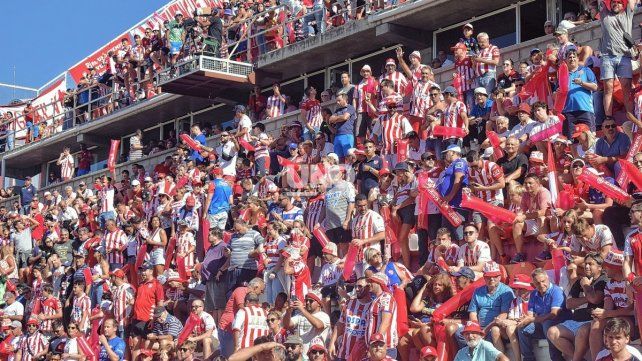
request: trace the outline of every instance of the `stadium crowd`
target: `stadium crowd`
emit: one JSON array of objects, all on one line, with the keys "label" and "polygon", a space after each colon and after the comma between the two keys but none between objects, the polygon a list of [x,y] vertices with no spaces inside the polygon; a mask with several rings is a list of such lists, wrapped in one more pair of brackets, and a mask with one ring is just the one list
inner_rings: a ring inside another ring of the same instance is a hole
[{"label": "stadium crowd", "polygon": [[[0,208],[0,293],[2,297],[0,358],[4,360],[248,360],[436,360],[535,360],[536,340],[547,340],[550,360],[642,360],[640,351],[628,344],[640,337],[636,310],[641,278],[642,173],[640,98],[631,65],[638,49],[629,41],[636,1],[612,0],[598,10],[604,40],[599,50],[570,42],[565,25],[552,29],[553,45],[545,51],[534,48],[524,68],[503,57],[486,32],[474,35],[473,25],[465,24],[460,41],[452,47],[454,56],[453,85],[443,88],[435,83],[431,67],[423,65],[418,51],[406,55],[399,47],[379,77],[365,64],[357,83],[343,73],[341,87],[320,102],[315,87],[306,88],[299,120],[284,126],[276,137],[266,134],[264,121],[287,113],[288,100],[276,83],[269,98],[255,92],[246,105],[235,106],[235,127],[205,131],[198,125],[163,146],[170,148],[179,140],[175,153],[150,170],[139,165],[60,192],[39,193],[27,177],[13,209]],[[76,160],[66,148],[57,161],[62,182],[89,172],[90,151],[85,149]],[[153,151],[138,132],[131,141],[127,160],[137,160]],[[219,135],[216,147],[207,146],[207,135]],[[334,97],[336,106],[323,107]]]}]

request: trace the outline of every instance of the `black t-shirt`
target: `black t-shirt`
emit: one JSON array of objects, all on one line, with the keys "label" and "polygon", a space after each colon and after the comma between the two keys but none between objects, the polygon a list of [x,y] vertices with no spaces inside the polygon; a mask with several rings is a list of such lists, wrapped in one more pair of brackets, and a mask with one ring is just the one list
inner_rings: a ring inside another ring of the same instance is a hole
[{"label": "black t-shirt", "polygon": [[[585,308],[578,309],[574,309],[572,319],[576,321],[588,321],[592,320],[591,313],[593,309],[600,308],[604,308],[604,303],[602,298],[600,303],[594,304],[588,302]],[[605,287],[608,280],[605,274],[601,274],[599,277],[594,280],[591,284],[595,290],[599,292],[603,292]],[[569,293],[570,298],[574,298],[585,297],[584,293],[580,284],[580,277],[573,285]]]},{"label": "black t-shirt", "polygon": [[521,167],[523,167],[523,171],[519,178],[516,179],[517,182],[522,183],[523,182],[528,170],[528,160],[526,156],[522,153],[519,152],[517,156],[510,160],[508,158],[508,154],[498,160],[497,164],[501,166],[505,176],[507,176],[511,174]]},{"label": "black t-shirt", "polygon": [[210,18],[211,25],[208,28],[208,35],[213,38],[220,43],[221,43],[222,39],[223,25],[222,21],[219,16],[214,16]]},{"label": "black t-shirt", "polygon": [[359,163],[358,171],[357,176],[357,180],[361,180],[361,189],[360,193],[367,196],[370,190],[378,186],[378,177],[374,175],[371,171],[364,171],[364,165],[369,166],[377,170],[381,170],[383,164],[381,158],[375,155],[372,159],[368,160],[366,159]]}]

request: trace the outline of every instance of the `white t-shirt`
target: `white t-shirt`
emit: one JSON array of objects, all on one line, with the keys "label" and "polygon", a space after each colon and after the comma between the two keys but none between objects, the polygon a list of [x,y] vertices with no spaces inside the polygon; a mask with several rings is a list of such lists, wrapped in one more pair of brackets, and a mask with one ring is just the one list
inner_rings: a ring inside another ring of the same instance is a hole
[{"label": "white t-shirt", "polygon": [[237,128],[237,131],[241,131],[242,129],[246,129],[247,131],[243,138],[244,140],[249,141],[250,141],[252,122],[250,118],[246,115],[244,113],[239,121]]},{"label": "white t-shirt", "polygon": [[10,305],[6,306],[3,311],[4,315],[9,316],[22,316],[24,313],[24,307],[21,302],[16,301]]},{"label": "white t-shirt", "polygon": [[[633,358],[632,360],[642,360],[642,353],[632,346],[628,345],[626,345],[626,349],[630,354]],[[596,361],[600,361],[604,358],[610,356],[610,350],[606,349],[604,349],[598,353],[596,357]]]},{"label": "white t-shirt", "polygon": [[338,266],[341,260],[337,259],[334,263],[325,263],[323,266],[319,275],[319,278],[317,283],[323,286],[330,286],[335,284],[339,279],[342,275],[342,270]]},{"label": "white t-shirt", "polygon": [[320,332],[316,330],[308,320],[308,319],[300,314],[295,315],[291,318],[291,322],[295,325],[295,334],[299,335],[303,341],[303,354],[307,354],[309,346],[313,344],[313,340],[319,338],[324,345],[326,343],[330,329],[330,318],[324,311],[318,311],[312,315],[324,323],[324,329]]},{"label": "white t-shirt", "polygon": [[[233,142],[229,140],[228,142],[216,148],[216,152],[219,157],[219,163],[223,171],[223,175],[232,176],[236,176],[236,166],[238,153]],[[223,153],[232,157],[228,160],[223,159]]]}]

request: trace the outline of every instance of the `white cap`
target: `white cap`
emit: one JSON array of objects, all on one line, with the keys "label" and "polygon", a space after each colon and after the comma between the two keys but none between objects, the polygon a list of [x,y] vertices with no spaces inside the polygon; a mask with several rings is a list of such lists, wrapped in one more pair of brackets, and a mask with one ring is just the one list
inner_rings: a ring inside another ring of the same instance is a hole
[{"label": "white cap", "polygon": [[44,195],[45,197],[51,195],[51,192],[47,191],[43,193],[45,194]]},{"label": "white cap", "polygon": [[328,242],[324,248],[322,249],[322,253],[325,253],[330,254],[336,256],[338,256],[338,251],[337,246],[336,244],[332,242]]},{"label": "white cap", "polygon": [[416,51],[413,51],[410,55],[410,57],[415,57],[419,59],[420,60],[421,60],[421,56],[420,52],[415,50]]},{"label": "white cap", "polygon": [[483,94],[487,96],[488,96],[487,90],[483,87],[478,87],[474,89],[474,94]]},{"label": "white cap", "polygon": [[367,64],[365,64],[361,69],[361,71],[366,70],[371,71],[371,67]]},{"label": "white cap", "polygon": [[140,181],[136,179],[134,179],[131,183],[132,186],[138,186],[140,185]]},{"label": "white cap", "polygon": [[335,153],[330,153],[326,156],[331,159],[333,159],[338,165],[339,161],[339,158],[337,154]]}]

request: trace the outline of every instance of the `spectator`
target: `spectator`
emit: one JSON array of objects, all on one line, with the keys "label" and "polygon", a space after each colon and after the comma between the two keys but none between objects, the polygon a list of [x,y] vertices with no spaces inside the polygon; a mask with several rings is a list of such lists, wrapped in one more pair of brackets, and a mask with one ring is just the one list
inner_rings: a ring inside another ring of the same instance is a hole
[{"label": "spectator", "polygon": [[476,37],[473,36],[474,29],[472,23],[466,23],[462,28],[463,37],[459,39],[459,43],[463,43],[466,47],[466,53],[473,54],[479,52],[479,45]]},{"label": "spectator", "polygon": [[516,249],[517,252],[510,263],[518,263],[524,261],[526,257],[523,252],[524,246],[524,238],[538,234],[546,229],[546,217],[549,211],[554,205],[552,204],[550,191],[541,185],[541,180],[537,175],[529,174],[524,179],[524,186],[526,191],[521,203],[521,209],[514,221],[512,231]]},{"label": "spectator", "polygon": [[496,85],[496,66],[499,64],[500,54],[498,47],[490,43],[489,35],[484,32],[477,34],[477,39],[479,44],[480,52],[472,58],[476,68],[477,81],[476,86],[479,87],[484,87],[488,93],[492,93]]},{"label": "spectator", "polygon": [[[336,130],[334,142],[334,152],[338,155],[340,160],[343,160],[347,154],[347,150],[354,147],[354,133],[355,123],[357,118],[354,107],[348,103],[347,95],[341,94],[337,96],[337,107],[333,115],[329,117],[328,121],[333,127]],[[370,93],[366,93],[366,101],[370,100]]]},{"label": "spectator", "polygon": [[546,20],[544,24],[544,31],[545,35],[552,35],[554,32],[555,28],[553,22],[549,20]]},{"label": "spectator", "polygon": [[20,193],[20,202],[22,214],[28,214],[28,207],[36,194],[37,190],[31,181],[31,177],[27,176],[25,179],[24,184],[21,188]]},{"label": "spectator", "polygon": [[463,331],[466,339],[467,348],[460,349],[457,353],[454,360],[459,361],[473,360],[474,359],[472,355],[478,356],[480,359],[489,360],[505,361],[510,360],[503,353],[498,350],[489,342],[483,339],[485,332],[481,329],[480,325],[473,321],[468,321]]},{"label": "spectator", "polygon": [[596,357],[596,361],[605,361],[611,359],[642,359],[642,354],[635,348],[629,345],[631,338],[631,328],[630,324],[621,318],[611,318],[606,323],[604,330],[604,336],[606,349],[600,351]]},{"label": "spectator", "polygon": [[143,155],[143,151],[144,147],[142,142],[143,138],[143,134],[141,130],[137,129],[134,134],[130,139],[129,161],[139,160]]},{"label": "spectator", "polygon": [[618,159],[626,155],[630,146],[630,140],[624,133],[619,130],[614,120],[607,118],[602,122],[602,127],[604,135],[598,139],[595,148],[595,154],[590,154],[586,156],[588,163],[599,171],[606,171],[610,175],[617,175],[620,166],[616,166]]},{"label": "spectator", "polygon": [[[454,207],[458,208],[457,211],[465,219],[469,211],[459,207],[461,202],[463,188],[469,185],[469,177],[468,164],[461,156],[461,148],[454,144],[449,146],[444,150],[446,167],[440,176],[437,182],[437,187],[445,202]],[[462,226],[454,227],[447,218],[442,215],[441,226],[450,229],[455,235],[457,241],[463,240],[463,230]]]}]

